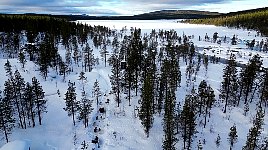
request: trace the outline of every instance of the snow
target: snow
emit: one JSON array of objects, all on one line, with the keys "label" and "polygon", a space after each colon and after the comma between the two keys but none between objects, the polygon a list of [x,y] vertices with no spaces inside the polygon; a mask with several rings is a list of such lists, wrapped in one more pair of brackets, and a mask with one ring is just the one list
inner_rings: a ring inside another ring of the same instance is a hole
[{"label": "snow", "polygon": [[[163,137],[162,120],[162,115],[156,115],[154,119],[154,123],[153,127],[150,131],[150,136],[148,139],[144,133],[139,118],[134,115],[138,113],[134,111],[138,103],[139,96],[133,96],[131,102],[131,106],[128,105],[128,101],[122,97],[122,104],[118,108],[112,94],[109,94],[111,87],[109,76],[111,73],[111,66],[104,67],[104,62],[100,59],[100,65],[96,66],[91,72],[84,73],[87,79],[83,84],[78,78],[82,68],[74,65],[74,72],[66,76],[65,80],[53,70],[50,70],[49,77],[45,80],[41,77],[37,66],[28,60],[23,70],[17,59],[9,59],[13,70],[18,69],[26,81],[31,82],[31,78],[35,76],[40,82],[44,89],[47,101],[47,112],[43,116],[43,125],[38,125],[34,128],[21,129],[16,128],[10,136],[11,143],[5,144],[4,140],[0,141],[1,150],[26,150],[29,145],[34,150],[73,150],[81,148],[81,143],[85,140],[89,147],[97,149],[97,145],[90,143],[95,136],[98,136],[100,140],[100,149],[107,150],[152,150],[161,149]],[[211,42],[207,42],[203,40],[206,33],[211,37],[215,31],[220,36],[232,37],[235,33],[242,40],[254,40],[259,41],[267,37],[256,36],[257,32],[238,29],[231,29],[209,25],[192,25],[179,23],[175,20],[125,20],[121,21],[115,20],[91,20],[89,21],[77,21],[93,25],[99,25],[108,26],[113,29],[120,30],[125,26],[129,29],[133,27],[141,28],[143,33],[148,33],[153,29],[176,30],[179,35],[194,35],[192,41],[196,47],[210,47],[213,49],[207,50],[200,49],[199,53],[228,59],[229,54],[228,50],[237,50],[239,54],[236,54],[238,62],[246,64],[251,57],[250,54],[258,54],[263,58],[263,67],[268,67],[268,53],[260,52],[257,49],[251,50],[246,47],[244,42],[234,46],[229,43],[225,43],[219,44]],[[197,144],[199,140],[206,139],[206,144],[202,144],[205,150],[217,149],[214,141],[219,133],[223,142],[218,149],[229,149],[227,138],[230,127],[236,124],[239,138],[238,143],[236,143],[234,149],[241,149],[245,142],[247,133],[252,124],[252,117],[255,116],[255,106],[250,106],[252,107],[247,116],[243,116],[243,106],[236,108],[229,108],[227,114],[222,112],[222,106],[212,108],[212,115],[205,129],[198,125],[198,132],[193,143],[193,149],[197,149]],[[102,94],[101,100],[102,104],[97,106],[96,101],[93,102],[94,109],[90,117],[89,127],[85,129],[82,122],[75,122],[78,124],[74,127],[71,119],[63,109],[65,107],[65,103],[63,99],[67,89],[67,85],[69,80],[76,83],[77,99],[80,99],[83,85],[88,94],[92,98],[92,89],[95,81],[98,80]],[[196,79],[195,88],[203,80],[207,81],[215,91],[218,97],[220,83],[222,80],[222,70],[226,64],[215,64],[209,63],[207,74],[203,65],[202,65]],[[182,83],[177,92],[177,101],[183,103],[184,97],[190,89],[186,85],[186,79],[185,75],[186,65],[180,61],[180,69],[182,72]],[[2,91],[7,78],[3,67],[6,61],[3,57],[0,61],[0,87]],[[268,136],[268,115],[266,114],[263,135]],[[59,52],[62,57],[65,58],[65,51],[63,46],[60,46]],[[106,113],[102,114],[97,110],[102,107],[106,108]],[[93,132],[94,127],[101,128],[101,131],[96,133]],[[94,49],[95,56],[99,56],[98,50]],[[179,141],[176,145],[181,146],[183,141]],[[197,40],[199,35],[203,39],[201,41]],[[57,90],[60,90],[60,95],[56,94]],[[109,99],[111,103],[104,103]],[[28,139],[25,143],[24,139]],[[97,115],[99,119],[96,120]]]},{"label": "snow", "polygon": [[1,148],[0,149],[1,150],[29,150],[30,145],[28,141],[23,141],[15,140],[17,141],[13,141],[6,144]]}]

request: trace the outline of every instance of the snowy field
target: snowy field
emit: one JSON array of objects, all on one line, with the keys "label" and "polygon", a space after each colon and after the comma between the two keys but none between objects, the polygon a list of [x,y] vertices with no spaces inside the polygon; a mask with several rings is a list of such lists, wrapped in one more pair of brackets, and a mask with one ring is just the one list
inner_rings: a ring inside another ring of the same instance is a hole
[{"label": "snowy field", "polygon": [[[111,67],[104,67],[104,62],[101,60],[99,65],[95,66],[91,72],[86,72],[87,81],[85,84],[86,91],[91,94],[94,82],[99,81],[102,94],[101,98],[102,106],[107,109],[105,114],[99,114],[95,100],[93,104],[94,109],[90,117],[89,127],[85,129],[81,121],[74,127],[72,124],[72,120],[63,109],[65,107],[65,103],[63,99],[67,89],[68,81],[76,82],[76,90],[79,100],[81,96],[82,84],[78,79],[79,73],[82,71],[78,68],[73,72],[63,81],[63,77],[51,70],[46,81],[40,76],[40,72],[36,71],[39,67],[29,61],[26,64],[25,69],[21,69],[21,65],[17,59],[9,59],[13,70],[18,69],[26,81],[30,81],[35,75],[43,87],[48,102],[47,107],[48,112],[44,114],[43,119],[44,124],[41,126],[38,125],[34,128],[22,129],[16,128],[10,136],[10,141],[16,141],[6,146],[4,138],[0,142],[0,150],[28,150],[27,146],[30,145],[32,150],[73,150],[80,149],[81,145],[84,140],[88,145],[88,149],[117,150],[158,150],[162,149],[163,134],[162,121],[162,116],[155,115],[153,127],[150,131],[150,137],[147,138],[140,122],[139,118],[135,117],[135,108],[138,104],[139,96],[134,96],[130,106],[128,106],[128,101],[123,99],[119,108],[114,100],[113,95],[109,94],[111,88],[109,76],[111,73]],[[228,59],[231,50],[235,50],[237,59],[242,64],[246,64],[253,54],[258,54],[263,58],[263,67],[268,67],[268,53],[260,52],[258,46],[252,50],[248,49],[243,41],[255,39],[257,41],[266,40],[266,37],[257,36],[257,32],[238,29],[230,29],[223,27],[219,27],[208,25],[192,25],[179,23],[175,20],[152,20],[111,21],[91,20],[89,21],[77,21],[93,25],[101,25],[120,30],[125,26],[128,30],[132,27],[141,28],[143,33],[149,33],[153,29],[175,30],[180,36],[185,35],[193,37],[191,40],[196,47],[200,47],[199,53]],[[207,141],[203,145],[203,150],[215,150],[213,149],[226,150],[230,148],[227,139],[230,127],[236,123],[239,141],[235,144],[234,149],[240,150],[245,143],[247,134],[250,127],[252,127],[252,119],[256,114],[254,105],[252,105],[248,115],[244,116],[243,106],[240,108],[231,108],[224,114],[221,107],[214,107],[212,110],[212,115],[205,129],[197,125],[197,129],[200,133],[195,134],[193,145],[193,150],[197,149],[198,141]],[[215,91],[217,99],[219,92],[220,84],[222,80],[222,74],[225,64],[215,64],[209,63],[207,73],[203,65],[198,73],[195,85],[196,87],[203,80],[207,81]],[[204,40],[205,35],[212,37],[216,31],[220,37],[226,36],[231,38],[235,34],[240,41],[238,45],[231,45],[230,41],[219,44]],[[186,86],[186,79],[185,75],[186,65],[180,62],[180,69],[182,73],[182,77],[181,86],[176,93],[178,102],[183,102],[185,96],[189,90]],[[7,77],[5,77],[4,66],[6,59],[0,59],[0,87],[3,92],[4,83]],[[265,123],[262,135],[268,136],[268,115],[266,110]],[[97,135],[100,140],[100,148],[90,142]],[[217,148],[215,142],[218,133],[221,137],[221,145]],[[177,144],[178,150],[182,149],[182,139]],[[94,134],[93,130],[96,126],[102,130]],[[59,49],[60,54],[64,57],[65,53],[63,49]],[[19,144],[21,148],[13,148],[12,146]],[[95,55],[100,55],[98,50],[94,50]],[[105,103],[109,98],[111,103]],[[56,94],[59,89],[60,95]],[[208,50],[203,48],[211,47]],[[97,115],[100,119],[96,120]],[[111,51],[108,46],[108,51]],[[199,42],[199,35],[201,39]]]}]

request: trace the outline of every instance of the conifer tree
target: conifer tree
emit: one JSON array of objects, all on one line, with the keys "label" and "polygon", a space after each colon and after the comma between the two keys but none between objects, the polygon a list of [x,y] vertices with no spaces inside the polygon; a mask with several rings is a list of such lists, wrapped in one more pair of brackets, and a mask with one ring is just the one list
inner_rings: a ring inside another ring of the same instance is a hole
[{"label": "conifer tree", "polygon": [[69,81],[68,83],[68,87],[67,91],[65,95],[65,100],[64,98],[66,106],[64,109],[64,110],[68,112],[68,116],[72,116],[73,124],[75,127],[75,115],[76,113],[79,109],[78,110],[79,106],[78,108],[79,104],[79,101],[76,100],[76,95],[74,83],[73,83]]},{"label": "conifer tree", "polygon": [[149,131],[152,127],[153,123],[153,106],[154,95],[153,90],[152,75],[150,74],[149,73],[145,80],[142,89],[141,100],[141,104],[139,113],[139,117],[144,128],[145,134],[146,132],[147,137],[149,137]]},{"label": "conifer tree", "polygon": [[226,113],[227,106],[234,106],[237,102],[235,101],[237,98],[236,99],[238,86],[237,79],[238,81],[236,73],[237,73],[235,58],[235,55],[233,54],[231,54],[229,61],[228,59],[228,63],[226,66],[223,71],[224,71],[223,76],[223,80],[221,83],[221,87],[220,91],[221,91],[220,95],[219,95],[223,102],[225,102],[224,111],[222,112]]},{"label": "conifer tree", "polygon": [[28,124],[30,127],[32,123],[32,127],[35,127],[35,114],[36,116],[35,110],[35,106],[34,99],[35,99],[33,91],[32,86],[29,82],[27,82],[25,87],[25,91],[23,96],[23,100],[26,110],[27,117],[28,121]]},{"label": "conifer tree", "polygon": [[23,98],[23,94],[25,90],[25,82],[24,80],[20,74],[18,70],[16,70],[14,74],[14,78],[13,82],[14,88],[14,98],[13,102],[16,108],[17,108],[17,112],[20,122],[20,124],[21,128],[25,128],[26,130],[26,122],[25,107],[22,100]]},{"label": "conifer tree", "polygon": [[123,76],[120,70],[120,63],[119,56],[118,56],[115,54],[114,54],[110,57],[109,62],[112,66],[112,71],[111,69],[112,75],[111,74],[110,79],[112,87],[112,91],[115,95],[115,99],[117,103],[118,108],[119,107],[120,101],[120,92],[122,88],[122,76]]},{"label": "conifer tree", "polygon": [[236,127],[234,124],[230,129],[230,131],[228,135],[228,137],[229,135],[228,140],[230,144],[230,150],[232,150],[232,149],[234,145],[237,141],[237,136],[238,138]]},{"label": "conifer tree", "polygon": [[177,141],[177,139],[175,135],[176,126],[175,117],[176,117],[175,110],[175,101],[176,103],[175,93],[169,90],[167,97],[167,98],[165,101],[165,112],[163,120],[164,135],[164,139],[162,147],[166,150],[175,150],[175,145]]},{"label": "conifer tree", "polygon": [[[249,95],[253,88],[254,82],[254,81],[256,78],[261,66],[262,66],[262,62],[259,55],[254,55],[252,59],[249,60],[249,62],[245,68],[244,67],[240,74],[241,81],[240,82],[240,94],[238,98],[239,98],[238,100],[240,100],[242,96],[245,100],[244,103],[245,105],[248,101],[248,99]],[[239,105],[239,101],[238,101],[238,105]]]},{"label": "conifer tree", "polygon": [[7,61],[4,66],[4,67],[6,71],[6,75],[10,78],[12,78],[13,74],[12,71],[12,67],[8,59]]},{"label": "conifer tree", "polygon": [[253,123],[253,127],[251,128],[250,129],[248,134],[246,143],[243,147],[242,150],[253,150],[257,149],[259,142],[260,137],[259,139],[259,137],[261,133],[262,129],[262,127],[264,124],[264,118],[265,114],[263,109],[260,107],[258,107],[258,108],[255,119],[254,119]]},{"label": "conifer tree", "polygon": [[0,90],[0,128],[3,132],[7,143],[9,142],[8,135],[11,134],[13,127],[14,129],[15,123],[15,119],[13,117],[13,112],[14,114],[10,100],[4,92],[5,97],[2,100],[1,93],[2,93]]},{"label": "conifer tree", "polygon": [[92,68],[93,65],[94,67],[95,58],[94,60],[93,52],[93,48],[92,50],[87,42],[85,49],[84,47],[84,49],[83,54],[84,52],[84,60],[85,72],[91,72]]},{"label": "conifer tree", "polygon": [[79,113],[78,119],[81,120],[83,120],[85,128],[88,127],[89,120],[88,119],[89,115],[92,111],[93,110],[92,105],[92,100],[89,99],[87,95],[87,92],[86,94],[84,90],[82,93],[81,103],[80,101],[79,109],[78,113]]},{"label": "conifer tree", "polygon": [[194,135],[196,131],[195,114],[193,106],[194,95],[188,95],[187,97],[186,95],[185,101],[182,112],[181,113],[180,118],[181,116],[179,123],[180,121],[180,128],[182,135],[183,141],[183,145],[184,149],[190,150],[191,148],[192,141],[193,135]]},{"label": "conifer tree", "polygon": [[42,113],[46,112],[46,104],[47,100],[45,99],[44,98],[44,94],[45,92],[43,90],[42,86],[41,86],[39,81],[34,77],[32,79],[32,90],[34,98],[34,102],[36,109],[37,112],[36,112],[38,116],[39,124],[40,125],[42,125],[42,116],[41,118]]},{"label": "conifer tree", "polygon": [[94,95],[96,99],[97,105],[99,105],[99,98],[102,94],[100,90],[99,83],[97,79],[94,83],[93,88],[93,95]]}]

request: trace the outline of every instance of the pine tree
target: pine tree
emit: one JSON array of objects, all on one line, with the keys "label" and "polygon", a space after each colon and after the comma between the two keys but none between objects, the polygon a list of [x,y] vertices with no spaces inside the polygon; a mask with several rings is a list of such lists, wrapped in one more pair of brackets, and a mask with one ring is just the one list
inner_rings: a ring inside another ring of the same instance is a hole
[{"label": "pine tree", "polygon": [[30,127],[32,123],[32,127],[35,127],[35,114],[36,114],[34,110],[35,109],[35,105],[34,101],[35,99],[33,91],[32,86],[29,82],[27,82],[25,87],[25,91],[23,97],[23,101],[26,108],[26,112],[28,121],[28,124]]},{"label": "pine tree", "polygon": [[10,78],[12,78],[13,74],[12,71],[12,67],[8,59],[7,61],[4,66],[4,67],[6,71],[6,75]]},{"label": "pine tree", "polygon": [[152,127],[153,123],[153,106],[154,95],[153,90],[152,75],[150,74],[149,73],[145,80],[142,88],[141,101],[141,105],[139,113],[139,117],[144,128],[145,134],[146,132],[147,137],[149,137],[149,131]]},{"label": "pine tree", "polygon": [[233,54],[231,54],[229,61],[228,59],[228,63],[226,66],[223,71],[224,71],[223,76],[223,80],[221,83],[221,88],[220,90],[221,92],[219,96],[225,103],[224,111],[222,112],[226,113],[227,106],[233,106],[237,103],[236,102],[235,100],[237,99],[236,96],[238,86],[237,79],[238,81],[236,73],[237,73],[235,58],[235,55]]},{"label": "pine tree", "polygon": [[71,83],[69,80],[68,84],[68,88],[67,91],[65,95],[65,100],[64,98],[66,106],[64,109],[64,110],[68,112],[68,116],[72,116],[74,127],[75,125],[75,115],[78,110],[79,106],[79,101],[76,100],[76,95],[74,83]]},{"label": "pine tree", "polygon": [[122,88],[122,76],[123,76],[121,71],[120,70],[120,63],[119,56],[118,56],[115,54],[114,54],[110,57],[109,62],[112,66],[112,71],[111,69],[112,75],[111,74],[110,79],[112,87],[112,91],[115,95],[115,99],[117,103],[118,108],[119,107],[120,101],[120,92]]},{"label": "pine tree", "polygon": [[14,129],[15,123],[15,119],[13,117],[13,111],[12,106],[10,100],[7,96],[8,95],[4,94],[5,96],[2,100],[1,93],[2,93],[0,90],[0,128],[4,133],[7,144],[9,142],[8,135],[11,134],[13,127]]},{"label": "pine tree", "polygon": [[262,103],[266,104],[264,105],[267,106],[268,100],[268,70],[265,70],[264,74],[262,75],[262,79],[260,85],[260,89],[259,93],[261,93],[260,95],[261,103]]},{"label": "pine tree", "polygon": [[85,72],[91,72],[92,68],[92,66],[94,66],[95,61],[93,53],[93,49],[90,48],[88,43],[87,43],[85,48],[84,49],[83,54],[84,52],[84,60]]},{"label": "pine tree", "polygon": [[20,74],[18,70],[16,70],[14,74],[13,86],[14,85],[15,85],[14,88],[14,102],[13,102],[17,109],[18,116],[20,121],[20,124],[21,128],[25,128],[26,130],[26,122],[25,107],[22,100],[23,98],[23,94],[25,90],[24,91],[25,87],[25,82],[21,75]]},{"label": "pine tree", "polygon": [[78,112],[79,114],[78,118],[79,120],[83,120],[85,128],[88,127],[88,121],[89,123],[88,119],[89,115],[92,111],[93,110],[92,105],[92,100],[89,99],[87,95],[87,92],[86,94],[84,90],[82,93],[81,103],[80,101],[80,103]]},{"label": "pine tree", "polygon": [[44,98],[44,94],[43,89],[38,80],[34,77],[32,79],[32,90],[34,98],[34,103],[36,107],[39,123],[39,125],[42,125],[42,119],[41,114],[45,112],[46,112],[46,104],[47,100],[45,99]]},{"label": "pine tree", "polygon": [[85,77],[85,72],[81,71],[83,72],[80,72],[79,77],[78,81],[79,79],[81,81],[83,86],[83,90],[84,90],[85,82],[87,81],[87,77]]},{"label": "pine tree", "polygon": [[259,143],[259,137],[261,133],[262,129],[262,125],[264,125],[264,118],[265,114],[263,109],[260,107],[259,106],[256,114],[256,117],[253,122],[253,126],[254,127],[250,128],[247,138],[246,144],[247,145],[243,146],[242,150],[255,150],[257,147]]},{"label": "pine tree", "polygon": [[93,88],[93,94],[95,97],[97,102],[97,106],[99,103],[99,98],[102,94],[100,90],[99,83],[97,79],[94,83]]},{"label": "pine tree", "polygon": [[188,95],[187,97],[186,95],[185,101],[182,112],[181,113],[180,118],[181,116],[179,123],[180,121],[180,130],[182,134],[184,149],[190,150],[191,148],[192,141],[193,135],[194,135],[196,131],[195,114],[193,106],[194,95]]},{"label": "pine tree", "polygon": [[177,139],[175,135],[176,126],[175,117],[176,117],[175,110],[175,101],[176,103],[175,93],[171,91],[169,91],[167,97],[166,101],[165,102],[165,112],[163,120],[164,135],[164,139],[162,147],[166,150],[175,150],[175,145],[177,141]]},{"label": "pine tree", "polygon": [[[249,95],[253,88],[254,82],[260,69],[262,64],[262,62],[259,55],[254,55],[252,59],[249,60],[249,62],[245,68],[244,67],[240,74],[241,81],[240,82],[240,92],[239,98],[240,100],[243,95],[244,100],[245,99],[244,103],[245,105],[248,101],[248,99]],[[239,100],[238,103],[239,105]]]},{"label": "pine tree", "polygon": [[228,140],[230,144],[230,150],[232,150],[232,149],[234,145],[237,141],[237,136],[238,138],[236,127],[234,124],[230,129],[230,131],[228,135],[228,137],[229,135]]}]

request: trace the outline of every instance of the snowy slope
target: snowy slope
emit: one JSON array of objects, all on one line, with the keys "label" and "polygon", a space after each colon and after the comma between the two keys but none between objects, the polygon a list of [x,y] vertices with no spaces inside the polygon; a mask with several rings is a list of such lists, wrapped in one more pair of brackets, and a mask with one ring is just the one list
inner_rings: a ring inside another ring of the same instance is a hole
[{"label": "snowy slope", "polygon": [[[109,94],[111,87],[109,76],[111,73],[111,67],[104,67],[103,61],[90,72],[86,72],[87,81],[85,83],[85,88],[89,95],[92,96],[91,92],[95,81],[99,81],[102,94],[101,99],[102,105],[97,105],[95,100],[93,104],[94,109],[91,115],[89,127],[85,129],[81,121],[73,128],[72,120],[63,109],[65,107],[65,103],[63,99],[67,89],[67,85],[69,80],[76,83],[77,100],[81,98],[82,84],[78,79],[81,70],[77,67],[74,72],[69,75],[65,79],[51,70],[47,80],[43,79],[38,71],[38,66],[28,61],[23,70],[17,59],[8,59],[11,63],[13,70],[18,69],[26,81],[30,82],[32,77],[36,76],[41,83],[45,92],[46,98],[48,100],[47,109],[48,112],[44,114],[43,119],[44,124],[41,126],[37,125],[35,128],[21,129],[16,128],[13,132],[10,139],[11,141],[22,140],[26,140],[30,142],[31,150],[71,150],[81,148],[81,144],[85,140],[88,145],[89,149],[98,148],[98,146],[90,142],[97,135],[100,140],[100,149],[107,150],[154,150],[161,149],[163,137],[162,120],[162,115],[156,115],[154,121],[154,125],[150,132],[149,139],[145,135],[139,119],[134,115],[138,113],[134,109],[139,106],[138,102],[139,96],[133,96],[130,107],[122,95],[122,104],[118,108],[112,94]],[[140,21],[133,20],[129,21],[92,21],[82,21],[92,25],[104,25],[119,30],[126,26],[127,28],[134,27],[141,28],[143,33],[147,33],[154,29],[176,30],[178,34],[194,35],[193,41],[196,47],[214,47],[208,51],[199,50],[199,53],[205,53],[209,55],[228,59],[228,50],[238,50],[242,57],[237,57],[239,62],[246,64],[250,58],[249,54],[252,53],[253,55],[257,53],[262,56],[264,66],[268,68],[268,54],[254,50],[249,50],[243,43],[233,46],[228,43],[223,43],[220,45],[216,43],[206,42],[202,40],[198,42],[198,36],[204,37],[206,32],[211,38],[214,32],[218,32],[220,36],[225,36],[232,37],[235,33],[242,40],[254,40],[259,41],[267,37],[255,37],[256,32],[252,31],[239,30],[205,25],[196,25],[182,24],[172,20]],[[205,139],[206,143],[203,146],[205,150],[219,149],[224,150],[229,149],[229,145],[227,142],[227,137],[229,132],[229,128],[235,123],[238,128],[238,142],[233,149],[241,149],[245,142],[247,133],[252,124],[252,117],[255,116],[255,107],[253,104],[247,117],[243,115],[243,108],[230,108],[225,115],[222,111],[222,106],[212,108],[212,115],[205,129],[199,126],[197,127],[199,132],[194,140],[193,149],[197,149],[197,141]],[[222,80],[222,70],[225,64],[215,64],[209,63],[207,72],[202,65],[196,79],[195,86],[198,86],[201,80],[205,80],[212,86],[217,96],[219,93],[218,89]],[[182,83],[177,92],[177,101],[183,103],[184,97],[190,89],[186,85],[186,79],[185,75],[186,65],[180,61],[180,68],[182,72]],[[0,87],[3,91],[4,83],[7,78],[4,71],[0,71]],[[268,136],[268,115],[266,114],[263,135]],[[222,142],[219,148],[216,147],[215,140],[218,134],[220,134]],[[4,58],[0,60],[0,70],[4,70],[3,66],[6,61]],[[5,141],[1,139],[0,146],[4,145],[1,150],[10,150],[6,148]],[[106,113],[102,114],[97,110],[102,107],[106,108]],[[59,53],[64,57],[65,53],[62,46]],[[102,130],[94,134],[93,130],[96,127]],[[179,148],[182,144],[182,139],[176,144]],[[95,55],[100,55],[97,49],[94,50]],[[59,88],[60,96],[56,93]],[[111,103],[104,103],[109,99]],[[107,51],[112,51],[111,48]],[[95,119],[98,115],[98,120]],[[16,143],[11,145],[17,145]]]}]

